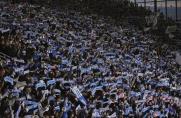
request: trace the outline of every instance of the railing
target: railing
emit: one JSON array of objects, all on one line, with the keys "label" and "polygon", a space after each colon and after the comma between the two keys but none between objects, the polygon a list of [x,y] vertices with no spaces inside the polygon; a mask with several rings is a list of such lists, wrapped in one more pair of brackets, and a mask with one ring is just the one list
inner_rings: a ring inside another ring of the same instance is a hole
[{"label": "railing", "polygon": [[181,21],[181,0],[131,0],[129,1],[134,2],[135,5],[141,6],[151,10],[154,12],[155,12],[159,11],[165,15],[165,19],[170,18],[176,21]]},{"label": "railing", "polygon": [[6,60],[7,59],[11,59],[11,57],[1,52],[0,53],[0,58]]}]

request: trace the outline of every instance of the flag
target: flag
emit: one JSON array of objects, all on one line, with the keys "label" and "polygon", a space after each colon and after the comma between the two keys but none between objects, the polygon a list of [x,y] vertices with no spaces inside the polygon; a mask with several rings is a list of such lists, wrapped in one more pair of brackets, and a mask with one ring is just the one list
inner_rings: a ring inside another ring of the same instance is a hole
[{"label": "flag", "polygon": [[85,105],[87,105],[87,103],[84,97],[80,91],[77,87],[73,87],[72,89],[71,87],[72,92],[75,94],[79,101],[83,103]]},{"label": "flag", "polygon": [[34,104],[26,107],[26,111],[29,112],[30,110],[34,110],[38,108],[38,105],[36,104]]},{"label": "flag", "polygon": [[63,118],[68,118],[68,116],[67,112],[71,109],[71,105],[69,104],[68,103],[68,99],[66,98],[65,97],[64,108]]}]

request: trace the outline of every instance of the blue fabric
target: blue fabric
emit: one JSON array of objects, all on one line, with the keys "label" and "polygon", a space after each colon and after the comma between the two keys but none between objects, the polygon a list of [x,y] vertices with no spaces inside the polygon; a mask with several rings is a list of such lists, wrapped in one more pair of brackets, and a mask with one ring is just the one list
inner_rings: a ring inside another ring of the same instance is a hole
[{"label": "blue fabric", "polygon": [[13,77],[12,79],[10,76],[6,76],[4,79],[5,82],[9,82],[12,86],[14,83]]}]

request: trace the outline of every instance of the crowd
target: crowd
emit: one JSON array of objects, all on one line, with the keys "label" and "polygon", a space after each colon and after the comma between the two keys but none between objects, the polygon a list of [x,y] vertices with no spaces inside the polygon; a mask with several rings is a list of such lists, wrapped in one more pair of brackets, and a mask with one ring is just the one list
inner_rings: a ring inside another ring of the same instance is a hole
[{"label": "crowd", "polygon": [[[129,118],[179,118],[181,115],[181,66],[175,62],[175,50],[166,45],[157,46],[155,37],[149,34],[145,34],[134,27],[130,26],[116,25],[108,18],[101,17],[94,14],[86,15],[82,15],[80,12],[60,10],[36,5],[20,4],[22,3],[12,5],[5,3],[0,3],[0,10],[1,26],[7,25],[12,27],[1,27],[1,32],[5,31],[9,28],[11,31],[14,26],[15,34],[11,38],[5,39],[2,32],[0,44],[3,48],[4,41],[12,45],[12,51],[17,49],[16,57],[0,61],[0,118],[7,118],[74,118]],[[10,43],[15,40],[17,35],[19,43]]]}]

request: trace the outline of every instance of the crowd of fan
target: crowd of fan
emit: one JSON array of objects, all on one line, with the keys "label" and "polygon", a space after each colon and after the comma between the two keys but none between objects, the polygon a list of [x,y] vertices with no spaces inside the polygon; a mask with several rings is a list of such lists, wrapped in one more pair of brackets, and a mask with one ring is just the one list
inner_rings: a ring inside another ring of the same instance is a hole
[{"label": "crowd of fan", "polygon": [[[2,49],[4,45],[12,45],[14,50],[18,51],[16,58],[1,60],[0,73],[0,117],[9,118],[28,117],[56,118],[60,117],[65,118],[100,118],[104,117],[115,118],[131,117],[134,118],[138,117],[149,118],[179,118],[181,115],[181,69],[175,60],[175,50],[170,48],[166,45],[155,47],[156,41],[150,34],[144,34],[134,27],[128,26],[114,25],[110,19],[101,17],[96,15],[83,15],[79,12],[58,10],[46,7],[35,6],[26,4],[14,4],[0,3],[1,22],[15,27],[15,36],[9,36],[5,38],[2,32],[0,44]],[[21,44],[14,42],[17,33]],[[75,89],[82,93],[78,97],[76,94]],[[1,32],[6,31],[6,28],[1,28]]]},{"label": "crowd of fan", "polygon": [[1,36],[0,39],[0,51],[5,53],[6,54],[10,55],[11,56],[16,56],[18,52],[18,49],[22,48],[21,47],[21,45],[23,45],[20,38],[21,37],[20,34],[15,35],[11,32],[8,30],[7,30],[1,29],[5,31],[7,32],[4,32],[2,31],[0,35]]}]

